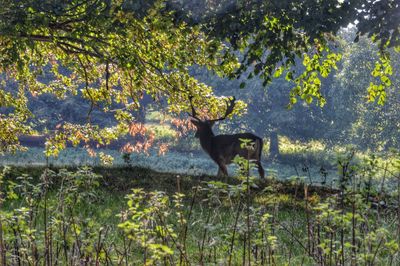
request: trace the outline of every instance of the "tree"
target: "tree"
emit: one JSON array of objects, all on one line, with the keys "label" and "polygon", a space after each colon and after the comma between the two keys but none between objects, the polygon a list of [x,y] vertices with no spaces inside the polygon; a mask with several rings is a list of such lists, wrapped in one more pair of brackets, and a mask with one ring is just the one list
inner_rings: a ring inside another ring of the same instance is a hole
[{"label": "tree", "polygon": [[[18,135],[32,132],[33,128],[29,123],[30,111],[28,107],[29,95],[36,96],[49,93],[62,99],[79,95],[89,103],[88,114],[92,113],[94,109],[113,113],[118,124],[105,128],[89,122],[82,124],[62,123],[47,143],[48,154],[55,154],[70,141],[75,144],[94,140],[100,144],[107,144],[113,139],[132,131],[133,112],[138,109],[141,98],[146,94],[155,100],[166,99],[168,112],[189,111],[188,97],[192,95],[194,104],[199,108],[206,106],[212,117],[223,111],[224,102],[220,97],[216,97],[212,88],[200,82],[190,75],[190,67],[195,64],[231,78],[247,73],[249,78],[260,76],[266,85],[273,76],[278,77],[284,73],[295,85],[289,94],[292,106],[300,97],[309,103],[316,97],[322,106],[326,100],[321,93],[321,77],[327,77],[341,57],[335,50],[331,43],[340,28],[358,19],[358,35],[371,35],[380,45],[382,53],[375,72],[379,78],[378,83],[370,84],[370,99],[382,98],[388,85],[390,61],[385,49],[399,46],[397,12],[400,6],[395,0],[369,1],[354,0],[350,1],[310,0],[301,2],[276,0],[270,1],[253,0],[247,1],[215,1],[193,0],[204,15],[187,16],[178,1],[78,0],[69,1],[53,0],[36,1],[30,0],[13,1],[5,0],[0,8],[0,70],[4,75],[0,97],[1,114],[0,129],[1,151],[9,151],[18,148]],[[292,67],[302,62],[305,67],[303,72],[297,74]],[[239,101],[233,114],[238,114],[246,105]],[[7,89],[9,83],[19,84],[16,90]],[[242,52],[240,65],[237,59],[238,51]],[[225,39],[229,41],[229,45],[224,44]]]},{"label": "tree", "polygon": [[[102,144],[108,144],[112,139],[129,132],[129,123],[133,120],[131,112],[137,109],[141,98],[146,93],[156,100],[165,97],[170,111],[178,112],[189,109],[185,104],[189,95],[194,96],[194,101],[199,105],[207,101],[212,113],[217,113],[224,102],[214,96],[211,88],[199,82],[188,74],[188,67],[194,64],[208,68],[219,74],[232,72],[238,66],[235,57],[225,53],[226,48],[219,40],[210,39],[197,27],[189,27],[183,23],[175,22],[162,2],[157,1],[145,10],[133,10],[123,1],[90,0],[60,1],[4,1],[0,9],[0,71],[4,73],[3,88],[0,92],[1,107],[5,108],[1,115],[0,139],[2,140],[2,151],[18,149],[18,135],[33,132],[27,122],[30,114],[27,104],[29,95],[37,96],[46,93],[50,93],[62,98],[79,94],[90,103],[89,115],[93,109],[113,112],[118,124],[112,127],[102,128],[90,123],[77,125],[69,123],[59,124],[59,129],[48,143],[49,154],[57,154],[59,149],[65,147],[67,140],[77,143],[93,139]],[[16,82],[19,88],[10,92],[6,86],[11,82]],[[234,114],[244,105],[239,104]]]},{"label": "tree", "polygon": [[[205,9],[191,10],[193,24],[206,24],[209,31],[219,38],[227,39],[234,48],[242,52],[241,67],[237,70],[236,75],[247,73],[248,67],[252,69],[248,77],[258,76],[264,80],[264,85],[268,84],[272,79],[274,75],[279,76],[287,69],[286,78],[295,83],[290,93],[291,103],[295,104],[300,97],[310,103],[314,96],[321,105],[325,105],[325,99],[321,93],[321,78],[326,78],[342,58],[337,52],[333,44],[340,30],[353,23],[358,31],[354,41],[358,41],[360,36],[367,36],[380,46],[380,58],[377,63],[385,68],[390,65],[390,58],[387,48],[394,47],[400,52],[400,3],[395,0],[384,0],[380,1],[366,0],[321,0],[292,1],[280,0],[226,0],[224,1],[209,1],[209,6]],[[377,99],[379,103],[383,104],[385,100],[385,90],[389,87],[387,81],[391,75],[378,71],[380,80],[368,85],[370,100],[373,101]],[[296,68],[300,58],[306,66],[305,70],[297,73]],[[187,10],[193,3],[204,2],[204,0],[192,0],[180,9]]]},{"label": "tree", "polygon": [[[369,63],[365,63],[366,60],[378,57],[378,47],[366,38],[360,38],[359,43],[346,43],[343,47],[343,52],[346,56],[342,66],[337,74],[334,82],[337,88],[334,93],[331,93],[332,105],[335,107],[333,120],[339,136],[342,142],[348,142],[350,138],[353,143],[357,144],[360,148],[376,150],[380,150],[400,147],[399,139],[400,139],[399,125],[400,95],[398,92],[400,81],[398,72],[394,73],[390,81],[391,87],[386,92],[388,95],[386,103],[383,106],[365,102],[365,87],[377,78],[369,73],[376,71],[376,65]],[[400,65],[400,59],[399,54],[389,49],[393,68],[398,69]]]},{"label": "tree", "polygon": [[[279,109],[283,102],[278,100],[281,94],[278,90],[271,90],[273,83],[267,88],[272,95],[267,96],[260,92],[245,100],[255,108],[249,110],[248,115],[256,114],[256,118],[249,121],[263,120],[267,131],[273,132],[279,129],[289,135],[313,136],[306,132],[302,132],[295,126],[309,124],[305,128],[314,128],[319,137],[328,137],[343,141],[342,132],[348,132],[360,114],[353,109],[339,119],[335,115],[335,109],[349,110],[353,105],[342,104],[336,101],[349,99],[355,93],[366,94],[359,90],[362,78],[347,81],[358,87],[357,92],[348,86],[341,89],[332,88],[323,90],[322,78],[326,78],[335,70],[342,59],[342,52],[348,53],[344,50],[340,50],[340,37],[342,30],[353,23],[354,34],[347,42],[357,42],[364,37],[370,38],[380,49],[371,57],[363,57],[359,65],[375,62],[375,67],[363,73],[367,81],[362,88],[367,88],[370,102],[386,103],[386,95],[390,95],[389,106],[398,100],[398,91],[392,86],[391,75],[395,81],[397,68],[391,63],[391,58],[396,58],[400,50],[400,16],[400,3],[394,0],[374,1],[284,1],[280,0],[264,1],[260,0],[240,1],[210,1],[207,11],[193,12],[193,23],[206,23],[211,33],[220,38],[226,38],[233,47],[242,52],[241,66],[235,74],[239,76],[246,75],[251,81],[249,87],[254,90],[254,76],[260,77],[266,85],[270,83],[273,77],[278,77],[284,74],[286,79],[294,83],[290,92],[287,91],[287,84],[279,90],[289,93],[292,106],[301,98],[310,104],[315,97],[318,104],[324,105],[327,100],[330,104],[326,110],[318,110],[307,107],[309,112],[304,112],[305,108],[294,106],[291,112],[283,116]],[[335,128],[340,132],[327,132],[321,135],[322,128],[335,121]],[[393,120],[385,128],[397,128],[397,120]],[[395,114],[396,112],[375,111],[374,114]],[[374,107],[378,110],[396,110],[386,107]],[[364,114],[371,112],[375,108],[368,108]],[[254,101],[263,102],[264,105],[255,104]],[[377,119],[376,121],[390,121],[386,119]],[[363,106],[364,102],[359,102],[357,106]],[[190,9],[190,4],[186,4],[186,9]],[[298,67],[302,63],[304,68]],[[338,93],[343,97],[337,97]],[[273,152],[277,152],[276,147]]]},{"label": "tree", "polygon": [[[249,130],[263,137],[269,137],[271,145],[270,156],[275,157],[279,154],[277,135],[283,135],[293,139],[307,140],[314,139],[322,140],[328,144],[356,144],[361,149],[369,148],[376,149],[398,147],[399,134],[398,103],[398,72],[392,76],[392,87],[387,89],[388,97],[386,104],[382,106],[366,102],[367,100],[365,88],[375,79],[371,73],[375,68],[373,62],[379,58],[379,48],[365,37],[361,37],[357,43],[353,43],[355,36],[354,26],[339,32],[337,51],[342,54],[344,58],[338,66],[338,70],[321,82],[321,89],[327,102],[326,106],[322,108],[302,102],[292,106],[288,109],[288,96],[292,84],[281,77],[276,78],[264,89],[259,79],[254,78],[248,82],[246,89],[239,89],[241,83],[245,77],[235,80],[223,80],[215,78],[204,70],[197,69],[192,73],[202,81],[214,87],[217,94],[231,94],[247,103],[247,112],[240,120],[238,125],[234,120],[231,127],[221,126],[222,130],[231,132],[235,130],[243,131]],[[390,49],[393,68],[398,70],[398,54]],[[299,63],[295,72],[301,72],[303,67]],[[248,72],[252,71],[251,67]]]}]

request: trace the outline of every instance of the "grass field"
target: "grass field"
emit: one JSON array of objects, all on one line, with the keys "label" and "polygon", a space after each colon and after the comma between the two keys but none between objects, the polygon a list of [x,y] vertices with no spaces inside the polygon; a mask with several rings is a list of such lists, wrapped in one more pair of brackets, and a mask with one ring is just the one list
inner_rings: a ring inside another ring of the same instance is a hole
[{"label": "grass field", "polygon": [[[3,172],[0,177],[0,264],[13,265],[400,265],[400,161],[397,153],[380,156],[343,149],[328,148],[319,142],[299,143],[283,138],[281,142],[281,155],[278,161],[262,160],[268,178],[260,180],[245,159],[238,160],[242,167],[231,166],[228,184],[215,177],[218,168],[198,147],[185,152],[174,146],[164,156],[159,156],[154,148],[147,153],[132,153],[128,157],[114,150],[99,150],[114,157],[113,166],[104,166],[97,157],[92,157],[82,148],[68,148],[60,153],[58,157],[46,159],[42,149],[32,148],[26,152],[0,156]],[[165,140],[172,133],[168,131],[161,134]],[[165,126],[161,126],[156,130],[163,131]]]},{"label": "grass field", "polygon": [[[218,169],[215,163],[202,151],[191,152],[183,153],[185,152],[170,151],[164,155],[159,156],[155,150],[148,155],[141,153],[131,153],[129,165],[136,167],[142,167],[161,172],[198,176],[203,175],[216,175]],[[288,164],[277,162],[269,162],[263,159],[263,166],[266,172],[267,178],[283,180],[290,180],[294,178],[302,178],[305,182],[315,184],[323,184],[329,186],[335,186],[337,179],[337,169],[331,168],[326,170],[326,175],[321,175],[320,169],[321,165],[307,165],[307,171],[303,171],[305,163],[299,163]],[[85,150],[80,148],[68,148],[60,153],[58,158],[49,158],[49,164],[59,167],[72,167],[88,165],[91,166],[102,166],[100,160],[89,156]],[[0,157],[0,165],[29,166],[46,166],[46,158],[40,148],[30,148],[29,152],[20,152],[14,155]],[[123,167],[128,165],[123,159],[122,154],[114,150],[101,150],[107,154],[111,154],[114,158],[113,167]],[[233,176],[238,168],[231,164],[228,168],[229,173]],[[256,169],[252,172],[256,174]]]},{"label": "grass field", "polygon": [[[284,182],[272,179],[262,182],[243,173],[233,178],[226,184],[211,176],[191,176],[157,172],[144,168],[130,166],[116,167],[97,166],[92,170],[86,167],[63,170],[57,167],[47,171],[44,167],[16,167],[2,174],[1,221],[3,230],[0,239],[5,251],[4,258],[10,265],[28,265],[37,263],[51,265],[249,265],[340,265],[353,263],[367,265],[396,265],[400,263],[398,242],[399,219],[397,209],[397,191],[392,196],[380,194],[363,186],[354,186],[350,183],[340,189],[332,189],[319,186],[308,186],[299,178]],[[384,199],[385,205],[379,205]]]}]

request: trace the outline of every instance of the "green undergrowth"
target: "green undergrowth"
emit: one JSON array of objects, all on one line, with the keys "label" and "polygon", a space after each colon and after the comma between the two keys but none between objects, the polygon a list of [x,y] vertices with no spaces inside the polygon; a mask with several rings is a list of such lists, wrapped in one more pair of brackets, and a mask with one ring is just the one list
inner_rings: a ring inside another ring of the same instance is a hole
[{"label": "green undergrowth", "polygon": [[361,167],[356,170],[351,154],[340,162],[343,166],[341,184],[336,188],[307,185],[301,178],[281,182],[272,178],[262,181],[250,175],[251,163],[243,159],[236,162],[242,169],[236,177],[228,179],[228,184],[221,179],[206,175],[193,177],[168,173],[161,173],[138,167],[71,167],[67,169],[54,167],[16,167],[4,169],[0,177],[0,247],[0,259],[8,265],[30,265],[34,264],[61,265],[273,265],[347,265],[351,264],[376,265],[396,265],[400,262],[398,230],[400,230],[398,206],[399,190],[391,195],[376,193],[360,179],[364,174]]},{"label": "green undergrowth", "polygon": [[[123,167],[70,167],[66,169],[57,167],[24,167],[4,168],[0,175],[0,264],[17,265],[231,265],[398,265],[400,261],[400,162],[398,158],[385,165],[383,177],[380,162],[374,157],[361,161],[356,158],[354,150],[349,150],[337,157],[338,167],[336,186],[309,184],[299,175],[284,181],[269,173],[264,181],[252,175],[253,162],[242,158],[234,158],[237,169],[235,177],[220,179],[208,175],[194,176],[158,172],[129,164]],[[244,141],[243,148],[252,149]],[[303,168],[303,172],[310,174],[309,169]]]},{"label": "green undergrowth", "polygon": [[[84,161],[78,158],[80,165],[59,165],[48,159],[47,166],[31,164],[25,165],[20,161],[15,166],[5,167],[0,172],[0,265],[227,265],[400,265],[400,164],[398,152],[386,157],[361,156],[353,149],[348,149],[336,155],[336,171],[314,167],[306,163],[294,163],[289,173],[282,165],[270,163],[266,169],[266,179],[262,180],[255,176],[254,162],[241,158],[235,158],[232,177],[221,178],[206,174],[187,174],[168,172],[168,169],[193,169],[204,164],[179,156],[168,158],[170,164],[166,171],[154,171],[155,166],[165,164],[161,156],[140,156],[133,154],[120,158],[121,163],[110,166],[99,165],[83,166]],[[244,148],[251,149],[244,140]],[[141,165],[153,165],[153,169]]]}]

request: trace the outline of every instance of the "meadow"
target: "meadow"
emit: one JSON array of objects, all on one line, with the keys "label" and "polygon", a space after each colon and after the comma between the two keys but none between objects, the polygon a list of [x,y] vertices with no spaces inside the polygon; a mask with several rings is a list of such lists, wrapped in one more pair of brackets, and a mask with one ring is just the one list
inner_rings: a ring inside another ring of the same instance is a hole
[{"label": "meadow", "polygon": [[[351,149],[337,156],[337,170],[330,169],[330,182],[324,181],[324,174],[303,167],[293,171],[290,176],[277,174],[283,167],[279,165],[269,171],[265,181],[252,176],[252,163],[244,159],[239,159],[227,183],[204,171],[193,175],[183,174],[195,161],[200,168],[209,170],[203,161],[180,156],[134,155],[129,159],[116,159],[113,166],[105,167],[95,162],[90,166],[81,166],[89,161],[82,160],[83,152],[75,148],[74,153],[67,150],[63,164],[51,161],[46,165],[29,164],[22,160],[27,153],[16,156],[18,163],[10,167],[4,167],[1,177],[1,229],[0,241],[2,261],[10,265],[244,265],[398,265],[400,261],[399,253],[400,211],[399,205],[400,169],[399,157],[394,155],[383,159],[372,156],[360,158]],[[166,165],[173,162],[172,169],[182,169],[182,173],[150,170],[148,166]],[[3,157],[3,161],[12,164],[11,157]],[[78,165],[65,164],[72,158]],[[34,160],[41,162],[37,155]],[[62,153],[58,160],[64,158]]]}]

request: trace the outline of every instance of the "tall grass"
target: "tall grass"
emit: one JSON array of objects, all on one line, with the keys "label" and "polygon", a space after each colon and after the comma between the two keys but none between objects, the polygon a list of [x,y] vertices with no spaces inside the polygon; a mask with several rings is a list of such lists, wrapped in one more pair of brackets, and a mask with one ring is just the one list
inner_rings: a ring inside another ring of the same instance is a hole
[{"label": "tall grass", "polygon": [[[141,185],[134,187],[125,197],[112,188],[112,183],[85,166],[75,171],[45,169],[39,179],[35,179],[28,174],[22,174],[15,178],[10,178],[10,170],[5,168],[0,176],[0,222],[1,226],[0,243],[0,264],[7,265],[221,265],[398,265],[400,261],[399,255],[400,209],[400,162],[398,158],[391,161],[384,182],[392,182],[397,185],[389,192],[385,188],[385,184],[377,186],[371,183],[379,171],[379,163],[374,158],[364,161],[356,161],[354,151],[348,151],[337,158],[338,164],[337,184],[335,189],[322,191],[305,183],[299,176],[291,181],[290,187],[270,179],[263,183],[251,175],[252,161],[238,158],[239,172],[233,183],[229,184],[219,181],[204,181],[173,175],[158,186],[152,176],[140,176]],[[144,186],[145,182],[149,182],[155,190]],[[167,184],[169,189],[164,191]]]}]

